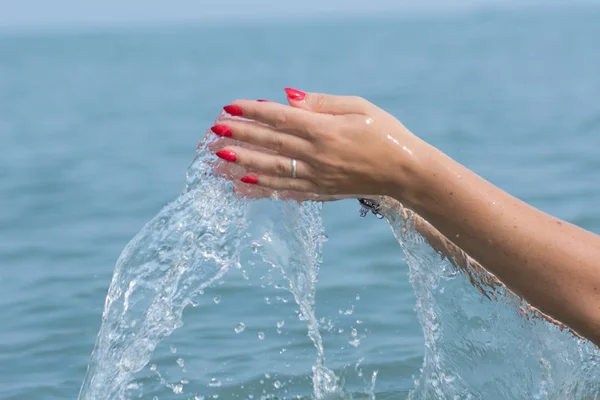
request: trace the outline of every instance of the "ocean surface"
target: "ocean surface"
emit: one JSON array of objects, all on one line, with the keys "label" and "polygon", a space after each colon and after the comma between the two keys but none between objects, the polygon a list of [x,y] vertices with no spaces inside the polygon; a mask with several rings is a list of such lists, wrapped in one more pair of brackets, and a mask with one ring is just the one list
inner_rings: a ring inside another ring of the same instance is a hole
[{"label": "ocean surface", "polygon": [[[105,299],[117,258],[128,241],[167,203],[180,195],[196,146],[223,106],[237,98],[263,98],[284,102],[283,87],[365,97],[400,118],[411,130],[497,185],[538,208],[600,234],[600,7],[529,9],[462,14],[279,21],[243,24],[225,21],[219,25],[0,34],[0,398],[4,400],[77,398],[100,325]],[[423,364],[424,338],[415,310],[415,292],[409,282],[404,257],[386,222],[371,217],[360,219],[356,200],[324,204],[323,216],[327,235],[316,293],[316,315],[320,318],[327,365],[359,392],[373,392],[377,399],[406,399]],[[184,324],[157,347],[145,380],[156,387],[140,398],[191,399],[199,390],[187,392],[186,385],[209,388],[262,387],[266,396],[286,381],[293,395],[310,396],[315,351],[291,296],[260,284],[263,273],[254,269],[247,285],[236,270],[206,291],[209,301],[184,311]],[[235,332],[241,321],[246,326],[242,333]],[[183,390],[172,384],[184,380]]]}]

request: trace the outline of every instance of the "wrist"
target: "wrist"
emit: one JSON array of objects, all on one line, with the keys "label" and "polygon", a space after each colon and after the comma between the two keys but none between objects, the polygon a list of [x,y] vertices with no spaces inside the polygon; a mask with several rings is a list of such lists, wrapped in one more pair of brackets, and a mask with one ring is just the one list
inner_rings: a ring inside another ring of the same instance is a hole
[{"label": "wrist", "polygon": [[431,145],[416,137],[414,143],[409,147],[401,147],[395,156],[395,162],[391,164],[393,182],[387,186],[388,191],[382,193],[402,203],[413,210],[418,210],[425,206],[430,200],[440,185],[441,179],[439,179],[448,169],[449,158],[443,153]]}]

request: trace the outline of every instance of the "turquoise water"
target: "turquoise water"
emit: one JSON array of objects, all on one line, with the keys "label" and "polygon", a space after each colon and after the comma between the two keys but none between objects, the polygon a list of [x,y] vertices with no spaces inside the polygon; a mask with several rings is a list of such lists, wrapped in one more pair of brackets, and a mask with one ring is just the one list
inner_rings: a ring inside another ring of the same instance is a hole
[{"label": "turquoise water", "polygon": [[[180,194],[198,140],[224,104],[237,97],[282,99],[282,86],[364,96],[399,117],[410,129],[498,185],[541,209],[600,233],[600,101],[600,8],[574,9],[372,20],[263,23],[259,25],[167,28],[145,30],[7,35],[0,37],[0,199],[1,324],[0,333],[0,399],[75,399],[84,378],[116,261],[124,246],[164,205]],[[327,240],[315,296],[328,365],[356,392],[368,393],[375,370],[377,399],[406,399],[423,364],[424,340],[415,309],[416,299],[401,250],[385,222],[373,218],[359,219],[356,201],[325,204],[323,215]],[[304,321],[299,321],[292,296],[270,285],[260,286],[267,272],[253,269],[247,282],[237,269],[206,292],[201,303],[184,311],[184,325],[159,345],[143,380],[148,390],[143,398],[188,398],[200,388],[272,388],[276,379],[288,384],[289,391],[307,397],[312,391],[311,372],[316,356]],[[182,394],[173,393],[173,381],[190,380]],[[352,346],[352,328],[360,331],[360,345]],[[241,321],[246,325],[242,333],[234,331]]]}]

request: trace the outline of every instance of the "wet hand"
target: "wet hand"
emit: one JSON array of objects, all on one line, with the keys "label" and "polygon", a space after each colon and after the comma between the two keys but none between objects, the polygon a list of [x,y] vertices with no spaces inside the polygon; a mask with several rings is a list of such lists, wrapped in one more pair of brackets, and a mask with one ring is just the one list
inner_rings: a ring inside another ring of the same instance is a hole
[{"label": "wet hand", "polygon": [[224,108],[232,116],[242,117],[248,120],[228,120],[211,128],[214,133],[220,136],[230,138],[272,151],[268,152],[230,144],[216,153],[219,157],[229,162],[234,163],[252,172],[241,178],[242,182],[276,190],[287,190],[329,195],[372,194],[390,194],[408,181],[416,160],[415,150],[420,147],[422,142],[393,117],[362,98],[325,95],[288,90],[288,100],[293,107],[270,102],[239,100]]}]

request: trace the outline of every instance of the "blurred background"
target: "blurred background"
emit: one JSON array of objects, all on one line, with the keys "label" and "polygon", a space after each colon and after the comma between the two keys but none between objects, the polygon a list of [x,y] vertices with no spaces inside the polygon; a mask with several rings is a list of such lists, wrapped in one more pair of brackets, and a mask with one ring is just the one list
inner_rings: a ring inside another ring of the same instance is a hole
[{"label": "blurred background", "polygon": [[[71,399],[77,396],[93,346],[115,262],[124,246],[161,207],[179,194],[196,145],[224,105],[237,98],[263,98],[284,102],[283,87],[363,96],[400,118],[411,130],[495,184],[539,208],[598,233],[600,227],[600,2],[539,2],[479,0],[413,2],[396,0],[210,1],[105,0],[99,3],[70,0],[0,0],[0,399]],[[421,366],[423,339],[414,310],[415,301],[399,247],[384,222],[371,218],[359,219],[356,201],[325,204],[324,215],[328,236],[317,294],[317,315],[336,322],[324,337],[328,364],[356,387],[369,387],[373,370],[378,372],[377,399],[405,399]],[[227,370],[230,387],[273,385],[266,375],[292,364],[295,394],[311,394],[310,367],[316,358],[304,324],[297,320],[292,302],[278,301],[275,308],[264,297],[274,296],[257,285],[240,291],[228,290],[228,280],[214,290],[216,301],[185,316],[185,324],[157,352],[155,361],[163,375],[150,374],[158,384],[149,398],[192,398],[165,383],[181,379],[180,357],[188,366],[184,377],[197,387],[207,387],[216,372]],[[234,365],[226,364],[225,350],[251,358],[252,371],[236,374]],[[359,346],[348,346],[348,332],[359,324],[364,336]],[[243,338],[233,331],[241,317],[249,328]],[[239,304],[252,308],[256,315],[239,315]],[[283,333],[275,332],[279,320],[288,321]],[[259,331],[268,335],[260,343]],[[279,359],[283,347],[291,349]]]}]

